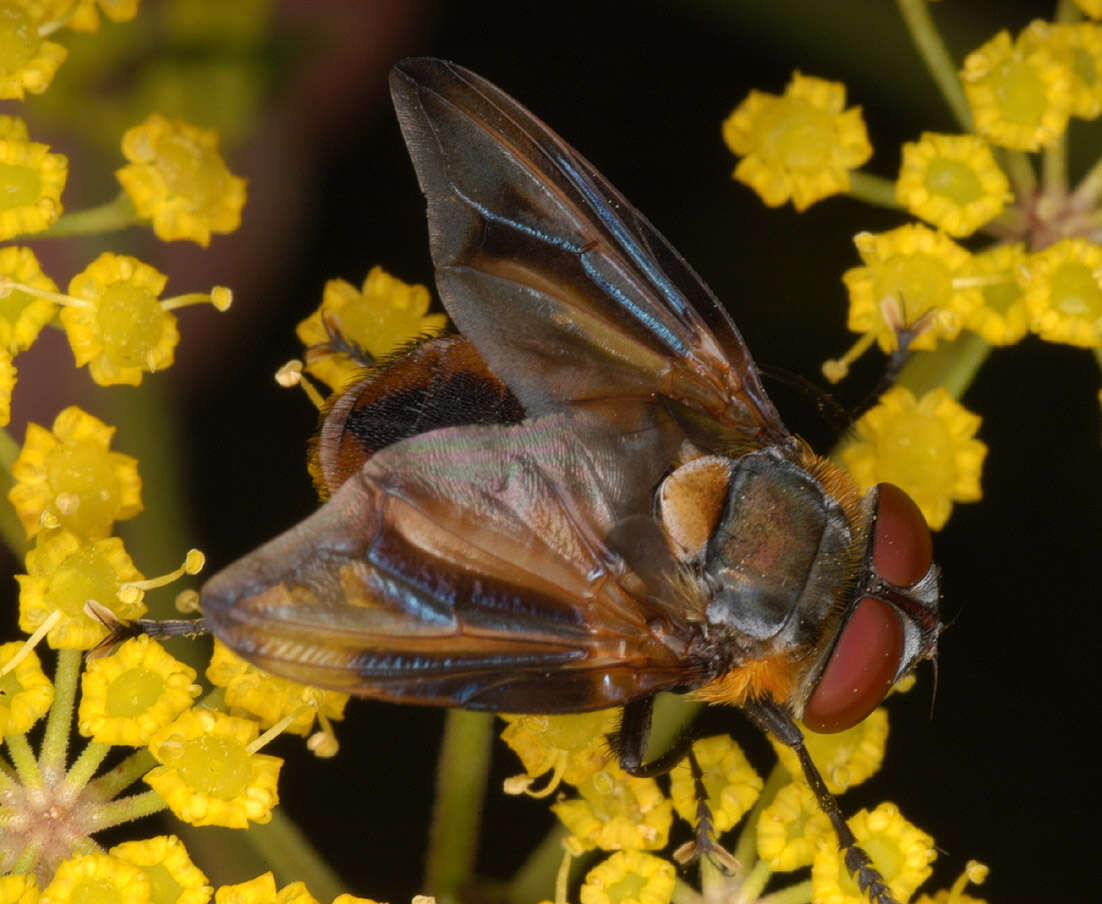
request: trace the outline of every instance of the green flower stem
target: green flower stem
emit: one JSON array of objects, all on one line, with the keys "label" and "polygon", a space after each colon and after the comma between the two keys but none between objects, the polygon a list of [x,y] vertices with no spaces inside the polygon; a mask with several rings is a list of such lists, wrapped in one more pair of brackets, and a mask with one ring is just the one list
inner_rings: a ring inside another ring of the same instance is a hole
[{"label": "green flower stem", "polygon": [[127,228],[143,222],[137,213],[129,196],[124,192],[120,192],[114,199],[97,207],[63,213],[51,227],[43,232],[36,234],[34,238],[53,238],[79,235],[102,234]]},{"label": "green flower stem", "polygon": [[1042,160],[1042,184],[1045,195],[1052,199],[1063,199],[1067,192],[1066,132],[1062,132],[1054,145],[1045,149]]},{"label": "green flower stem", "polygon": [[27,788],[37,788],[42,786],[42,779],[38,763],[27,739],[26,735],[13,735],[6,738],[6,743],[10,759],[16,770],[20,783]]},{"label": "green flower stem", "polygon": [[675,904],[703,904],[705,898],[698,892],[681,879],[677,877],[671,900]]},{"label": "green flower stem", "polygon": [[759,860],[753,867],[734,898],[732,904],[742,904],[756,901],[773,874],[767,864],[763,861]]},{"label": "green flower stem", "polygon": [[472,876],[479,835],[479,822],[490,763],[490,755],[493,733],[493,715],[462,710],[448,710],[443,739],[438,759],[435,802],[426,861],[425,890],[443,904],[456,904],[459,890]]},{"label": "green flower stem", "polygon": [[15,863],[11,865],[11,869],[8,875],[16,875],[32,873],[38,861],[38,857],[41,849],[41,844],[31,844],[23,849]]},{"label": "green flower stem", "polygon": [[1102,157],[1100,157],[1081,181],[1072,196],[1072,202],[1078,210],[1088,210],[1094,207],[1102,195]]},{"label": "green flower stem", "polygon": [[514,874],[507,884],[505,892],[507,899],[515,904],[526,904],[547,899],[555,877],[561,865],[563,857],[563,841],[568,833],[561,823],[557,823],[532,851],[522,866]]},{"label": "green flower stem", "polygon": [[294,821],[282,813],[278,807],[273,813],[272,821],[264,825],[252,824],[244,834],[276,872],[278,883],[284,885],[296,880],[303,880],[319,901],[331,901],[350,887],[341,877],[318,853],[313,844]]},{"label": "green flower stem", "polygon": [[862,171],[852,171],[849,175],[850,187],[848,192],[849,196],[872,205],[901,211],[902,207],[896,199],[895,192],[895,183],[885,178]]},{"label": "green flower stem", "polygon": [[932,76],[954,115],[965,131],[972,131],[972,116],[958,74],[958,68],[954,63],[929,12],[929,0],[897,0],[900,12],[915,44]]},{"label": "green flower stem", "polygon": [[65,649],[58,651],[57,668],[55,678],[55,696],[47,721],[41,749],[41,762],[43,771],[60,773],[64,769],[70,736],[77,685],[83,654],[81,650]]},{"label": "green flower stem", "polygon": [[1082,20],[1082,12],[1073,0],[1059,0],[1054,17],[1054,21],[1060,23],[1074,23]]},{"label": "green flower stem", "polygon": [[93,741],[88,744],[71,767],[66,778],[66,784],[71,790],[76,791],[84,787],[91,779],[111,749],[110,745]]},{"label": "green flower stem", "polygon": [[94,791],[105,799],[112,799],[139,779],[154,766],[157,762],[147,748],[140,748],[113,768],[96,779],[91,783]]},{"label": "green flower stem", "polygon": [[915,353],[902,369],[897,383],[909,389],[918,397],[939,386],[943,386],[954,400],[959,400],[972,382],[991,350],[990,344],[976,334],[969,331],[963,331],[955,341],[939,343],[933,351]]},{"label": "green flower stem", "polygon": [[756,904],[806,904],[812,900],[812,881],[809,879],[760,898]]},{"label": "green flower stem", "polygon": [[1005,149],[996,149],[996,156],[1011,182],[1015,196],[1019,203],[1026,201],[1036,191],[1036,174],[1029,157],[1025,152]]},{"label": "green flower stem", "polygon": [[[22,558],[26,550],[26,538],[24,529],[15,512],[13,505],[0,503],[0,537],[17,558]],[[12,467],[20,453],[21,447],[6,429],[0,429],[0,492],[5,500],[14,483],[11,473]]]},{"label": "green flower stem", "polygon": [[101,804],[96,807],[93,832],[98,832],[110,827],[132,821],[166,809],[166,804],[154,790],[150,790]]}]

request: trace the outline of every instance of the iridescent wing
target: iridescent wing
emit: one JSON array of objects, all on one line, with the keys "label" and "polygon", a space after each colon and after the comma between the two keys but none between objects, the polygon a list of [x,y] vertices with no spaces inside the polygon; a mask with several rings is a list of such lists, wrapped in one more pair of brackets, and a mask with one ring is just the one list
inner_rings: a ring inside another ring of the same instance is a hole
[{"label": "iridescent wing", "polygon": [[421,58],[404,60],[391,73],[391,89],[400,124],[427,201],[431,245],[441,297],[453,321],[533,417],[570,408],[661,397],[708,418],[696,418],[695,434],[715,432],[717,445],[753,447],[784,442],[790,437],[761,386],[752,359],[735,326],[710,291],[666,240],[583,158],[523,107],[483,78],[446,61]]},{"label": "iridescent wing", "polygon": [[664,586],[653,586],[642,574],[670,572],[649,561],[637,571],[630,560],[643,549],[618,550],[610,540],[619,524],[649,510],[651,491],[682,435],[659,409],[625,405],[618,425],[583,413],[562,413],[512,426],[446,428],[398,442],[379,451],[313,516],[212,578],[203,589],[202,605],[216,635],[243,656],[270,671],[301,682],[396,701],[532,712],[577,711],[613,705],[692,682],[689,622],[703,617]]}]

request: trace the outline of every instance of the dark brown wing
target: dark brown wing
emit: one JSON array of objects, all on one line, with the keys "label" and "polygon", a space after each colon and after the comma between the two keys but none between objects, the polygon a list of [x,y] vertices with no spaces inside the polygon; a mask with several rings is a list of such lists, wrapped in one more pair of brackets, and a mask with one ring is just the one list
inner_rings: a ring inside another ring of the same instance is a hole
[{"label": "dark brown wing", "polygon": [[402,130],[427,201],[431,244],[439,289],[449,315],[532,416],[595,403],[662,396],[711,415],[725,444],[756,446],[783,442],[790,437],[763,389],[741,336],[708,288],[656,230],[591,165],[517,102],[482,78],[451,63],[423,58],[403,60],[391,73],[391,89]]},{"label": "dark brown wing", "polygon": [[452,427],[401,441],[378,452],[315,515],[211,579],[203,589],[202,606],[216,634],[240,654],[268,670],[305,683],[397,701],[533,712],[577,711],[619,704],[664,689],[696,682],[686,659],[696,614],[681,600],[671,609],[669,587],[651,587],[606,540],[619,522],[649,510],[650,494],[681,435],[657,409],[625,405],[618,424],[582,414],[557,414],[511,427]]}]

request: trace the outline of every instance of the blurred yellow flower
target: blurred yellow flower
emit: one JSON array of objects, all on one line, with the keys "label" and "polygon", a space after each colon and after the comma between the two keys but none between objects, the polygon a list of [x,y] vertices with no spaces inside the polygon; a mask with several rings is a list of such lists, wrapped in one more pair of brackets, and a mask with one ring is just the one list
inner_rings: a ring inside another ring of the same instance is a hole
[{"label": "blurred yellow flower", "polygon": [[25,93],[40,94],[47,89],[67,55],[65,47],[55,42],[46,40],[41,31],[42,17],[31,15],[31,4],[7,1],[0,4],[0,99],[24,99]]},{"label": "blurred yellow flower", "polygon": [[1043,250],[1027,257],[1024,269],[1025,300],[1031,319],[1031,328],[1045,340],[1098,349],[1102,340],[1102,246],[1080,237],[1063,239]]},{"label": "blurred yellow flower", "polygon": [[57,292],[57,287],[53,280],[43,273],[33,252],[28,247],[8,246],[0,249],[0,347],[5,348],[13,354],[29,348],[45,325],[53,318],[57,308],[56,302],[27,292],[10,285],[3,287],[3,278],[49,292]]},{"label": "blurred yellow flower", "polygon": [[[14,669],[0,676],[0,738],[26,733],[49,709],[54,699],[53,685],[42,671],[39,659],[33,651],[29,651]],[[0,670],[24,650],[24,643],[15,641],[0,645]],[[4,896],[0,893],[0,904],[4,901]]]},{"label": "blurred yellow flower", "polygon": [[589,871],[579,892],[581,904],[667,904],[672,898],[676,880],[676,870],[672,864],[655,856],[639,851],[618,851]]},{"label": "blurred yellow flower", "polygon": [[21,118],[0,115],[0,218],[0,241],[19,235],[43,231],[58,219],[62,211],[61,194],[66,183],[68,163],[63,155],[51,154],[47,145],[30,141],[25,124]]}]

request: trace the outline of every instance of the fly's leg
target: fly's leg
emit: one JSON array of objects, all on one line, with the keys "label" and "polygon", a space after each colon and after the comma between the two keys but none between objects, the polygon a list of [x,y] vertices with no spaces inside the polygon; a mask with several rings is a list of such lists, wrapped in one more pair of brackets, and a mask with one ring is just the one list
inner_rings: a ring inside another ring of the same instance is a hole
[{"label": "fly's leg", "polygon": [[683,865],[702,856],[706,857],[720,870],[730,875],[739,865],[729,852],[715,841],[712,815],[703,781],[703,774],[692,748],[692,738],[683,734],[669,751],[649,762],[643,763],[650,731],[653,709],[653,696],[629,703],[624,707],[619,731],[608,737],[610,746],[618,755],[621,768],[630,775],[639,778],[652,778],[666,774],[684,759],[688,760],[694,783],[694,790],[697,802],[696,838],[676,851],[673,856]]},{"label": "fly's leg", "polygon": [[844,819],[836,800],[829,790],[806,750],[803,735],[790,716],[771,699],[743,703],[743,711],[763,730],[772,735],[796,753],[808,784],[835,831],[845,864],[863,894],[874,904],[898,904],[883,878],[873,865],[870,857],[860,846]]}]

